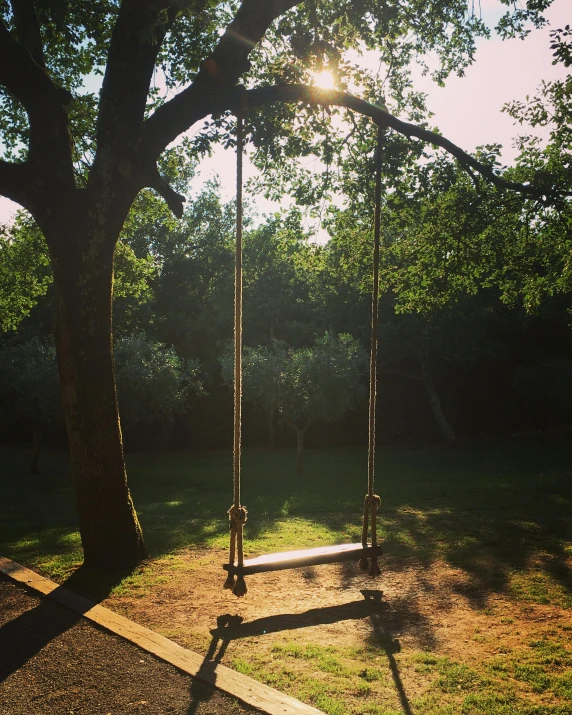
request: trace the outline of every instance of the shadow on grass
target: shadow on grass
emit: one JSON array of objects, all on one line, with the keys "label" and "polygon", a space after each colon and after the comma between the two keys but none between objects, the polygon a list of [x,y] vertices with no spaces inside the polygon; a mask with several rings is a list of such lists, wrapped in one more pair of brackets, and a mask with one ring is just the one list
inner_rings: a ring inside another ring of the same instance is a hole
[{"label": "shadow on grass", "polygon": [[[511,575],[535,569],[552,583],[540,584],[536,595],[522,589],[525,597],[558,601],[572,608],[572,575],[569,567],[572,515],[571,448],[566,444],[507,443],[454,451],[389,449],[378,452],[377,490],[382,496],[380,522],[385,551],[394,571],[409,568],[412,562],[427,566],[440,559],[463,571],[466,577],[455,586],[475,607],[483,608],[490,593],[511,589]],[[243,496],[250,513],[245,536],[251,552],[253,543],[283,550],[311,544],[280,544],[273,539],[279,524],[295,517],[338,542],[358,540],[365,483],[366,451],[307,452],[305,477],[293,474],[291,452],[272,452],[246,452],[243,467]],[[151,553],[156,557],[190,546],[208,545],[227,534],[226,511],[231,502],[231,454],[215,453],[204,456],[184,454],[135,456],[129,460],[130,485]],[[0,449],[0,553],[33,566],[60,561],[69,572],[81,558],[67,459],[58,452],[44,455],[45,468],[39,479],[20,476],[27,467],[28,451]],[[341,616],[343,610],[315,609],[304,614],[285,614],[249,623],[220,624],[215,634],[222,648],[235,638],[255,635],[257,629],[273,632],[346,618],[365,618],[372,605],[360,601],[351,606],[354,616]],[[394,657],[398,644],[392,635],[421,617],[412,600],[395,598],[390,609],[369,612],[371,626],[370,645],[385,652],[405,713],[407,701]],[[0,654],[19,632],[25,634],[18,658],[23,662],[61,631],[48,621],[39,606],[0,630]],[[81,568],[64,584],[100,601],[121,578],[107,582],[98,575],[89,579]],[[204,668],[212,669],[220,656],[215,642],[213,660],[205,660]],[[433,638],[429,624],[421,624],[429,649]],[[80,617],[69,613],[66,629]],[[566,596],[554,594],[551,584],[557,585]],[[239,635],[230,635],[225,629],[230,627]],[[348,582],[350,571],[341,573]]]},{"label": "shadow on grass", "polygon": [[[377,491],[382,494],[380,521],[384,547],[395,571],[407,567],[414,561],[427,566],[439,558],[466,572],[468,579],[457,587],[475,606],[481,608],[490,592],[509,589],[511,574],[529,569],[533,560],[543,553],[540,569],[565,592],[572,590],[572,575],[567,563],[572,521],[572,481],[569,474],[571,450],[566,443],[537,444],[513,442],[456,450],[424,449],[388,449],[378,452]],[[278,524],[294,518],[308,524],[307,538],[311,540],[316,533],[335,542],[359,540],[362,501],[366,485],[366,451],[307,452],[305,476],[294,475],[291,451],[246,452],[243,464],[243,498],[250,511],[245,534],[250,555],[261,549],[283,550],[311,545],[282,543],[275,536]],[[208,545],[222,540],[228,531],[226,512],[231,500],[231,453],[138,455],[129,459],[130,484],[150,552],[156,557],[190,546]],[[19,478],[0,478],[0,551],[32,565],[55,556],[70,565],[82,559],[78,540],[73,538],[76,529],[71,488],[62,456],[52,452],[45,457],[48,467],[36,487]],[[27,464],[27,452],[13,450],[6,464],[15,473],[18,464]]]},{"label": "shadow on grass", "polygon": [[402,682],[395,656],[401,650],[400,641],[391,634],[401,630],[408,616],[404,609],[389,608],[382,600],[382,592],[377,590],[362,590],[363,599],[328,607],[311,609],[302,613],[279,614],[245,622],[241,616],[227,614],[217,617],[217,628],[210,631],[212,638],[203,666],[212,671],[221,661],[231,642],[242,638],[255,637],[281,632],[351,620],[369,620],[371,624],[369,644],[372,649],[383,652],[387,658],[389,667],[403,710],[406,715],[412,715],[411,707]]}]

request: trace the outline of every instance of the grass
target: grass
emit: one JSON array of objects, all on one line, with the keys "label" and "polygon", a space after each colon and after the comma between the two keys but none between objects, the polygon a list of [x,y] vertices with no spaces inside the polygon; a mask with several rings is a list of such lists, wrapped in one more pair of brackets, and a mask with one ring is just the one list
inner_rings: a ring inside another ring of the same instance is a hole
[{"label": "grass", "polygon": [[[377,454],[377,490],[382,496],[381,529],[386,551],[396,564],[414,561],[425,568],[437,562],[462,570],[469,576],[462,594],[474,608],[475,623],[466,656],[441,653],[434,644],[425,651],[412,647],[396,652],[374,643],[361,649],[305,643],[283,637],[259,648],[246,638],[230,656],[232,667],[315,705],[330,715],[449,715],[571,715],[572,704],[572,624],[526,621],[534,607],[572,610],[572,483],[570,472],[572,449],[565,443],[512,443],[491,443],[461,450],[419,449],[385,449]],[[308,451],[304,478],[295,477],[291,452],[246,452],[243,465],[243,499],[250,512],[246,533],[249,555],[359,539],[366,469],[365,451],[329,451]],[[198,567],[181,555],[188,546],[227,547],[228,532],[225,512],[231,501],[231,458],[229,454],[179,455],[133,455],[128,460],[129,482],[155,566],[138,570],[115,586],[115,597],[143,598],[175,574]],[[0,552],[61,582],[79,565],[81,554],[67,456],[57,451],[44,454],[42,475],[28,477],[26,450],[4,447],[0,449]],[[209,643],[204,634],[163,631],[201,650]],[[500,608],[488,596],[500,593],[511,608]],[[407,685],[407,695],[400,691],[399,679]],[[471,648],[484,656],[470,657]]]},{"label": "grass", "polygon": [[[571,524],[572,486],[568,469],[572,450],[565,444],[547,449],[541,445],[500,445],[461,451],[391,449],[378,454],[378,490],[382,495],[382,537],[390,550],[401,557],[413,556],[427,564],[439,558],[464,568],[496,590],[506,587],[520,600],[571,606],[572,583],[567,561],[572,553]],[[246,534],[251,554],[299,548],[336,542],[359,540],[362,503],[365,486],[365,451],[308,451],[305,478],[294,476],[291,452],[250,452],[246,453],[243,466],[243,499],[250,513]],[[228,532],[225,512],[231,500],[231,456],[227,453],[192,455],[181,453],[173,455],[134,455],[128,462],[130,485],[149,549],[155,557],[169,556],[176,565],[176,552],[186,546],[227,547]],[[82,559],[67,458],[62,452],[48,452],[43,456],[43,473],[35,478],[26,475],[26,454],[21,448],[0,448],[0,552],[61,580]],[[538,561],[531,572],[531,560]]]}]

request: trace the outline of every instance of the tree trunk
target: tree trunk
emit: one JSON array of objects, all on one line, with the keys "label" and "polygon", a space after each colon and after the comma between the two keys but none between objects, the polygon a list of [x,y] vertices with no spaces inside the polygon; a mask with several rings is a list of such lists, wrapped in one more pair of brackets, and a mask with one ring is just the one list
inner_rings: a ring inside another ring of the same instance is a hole
[{"label": "tree trunk", "polygon": [[275,450],[275,414],[274,410],[270,410],[267,414],[268,438],[268,450]]},{"label": "tree trunk", "polygon": [[33,442],[33,449],[30,462],[30,474],[35,475],[40,473],[38,462],[41,448],[41,444],[43,429],[43,419],[40,419],[39,427],[32,430]]},{"label": "tree trunk", "polygon": [[294,423],[286,418],[285,424],[291,428],[296,433],[297,441],[296,464],[296,471],[298,475],[303,475],[303,459],[304,437],[309,425],[309,422],[302,430]]},{"label": "tree trunk", "polygon": [[456,437],[443,412],[437,392],[431,375],[427,366],[423,353],[421,353],[420,358],[423,382],[430,402],[431,408],[439,429],[446,443],[451,446],[455,443]]},{"label": "tree trunk", "polygon": [[117,222],[112,231],[105,225],[109,216],[103,205],[98,212],[93,211],[74,230],[46,237],[51,251],[57,306],[56,338],[62,402],[66,423],[81,537],[86,565],[109,570],[131,569],[146,556],[142,533],[128,488],[115,385],[112,345],[112,306],[113,252],[122,221]]}]

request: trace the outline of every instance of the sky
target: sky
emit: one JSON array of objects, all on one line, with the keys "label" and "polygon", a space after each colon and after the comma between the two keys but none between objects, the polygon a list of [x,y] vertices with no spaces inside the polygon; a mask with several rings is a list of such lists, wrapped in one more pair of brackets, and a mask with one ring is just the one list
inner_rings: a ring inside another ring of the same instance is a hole
[{"label": "sky", "polygon": [[[564,27],[572,18],[572,0],[556,0],[546,13],[550,26],[532,32],[524,41],[517,39],[502,41],[498,36],[489,40],[481,39],[477,41],[476,62],[466,70],[465,77],[450,77],[444,88],[440,88],[426,78],[419,78],[419,88],[429,94],[428,107],[435,115],[432,121],[446,137],[466,150],[470,151],[483,144],[502,143],[504,161],[510,163],[517,155],[512,141],[516,135],[527,133],[525,128],[515,124],[513,119],[501,111],[504,104],[513,100],[525,100],[528,95],[533,96],[542,80],[548,81],[565,77],[566,71],[562,64],[553,66],[549,34],[551,29]],[[481,8],[486,19],[492,16],[492,22],[498,18],[501,6],[498,0],[481,0]]]},{"label": "sky", "polygon": [[[513,100],[525,100],[528,95],[533,95],[542,80],[549,81],[565,76],[563,65],[553,66],[549,37],[550,28],[561,28],[570,22],[572,0],[556,0],[545,14],[550,23],[548,27],[532,31],[524,41],[518,39],[503,41],[497,37],[487,40],[477,40],[476,62],[467,69],[463,78],[449,77],[444,88],[437,87],[429,78],[414,74],[415,88],[428,93],[428,107],[435,114],[430,123],[438,127],[444,136],[468,151],[484,144],[501,143],[503,147],[503,160],[509,164],[516,155],[513,140],[516,135],[526,133],[526,128],[514,125],[514,120],[501,111],[504,104]],[[234,161],[225,150],[218,147],[211,157],[202,161],[194,185],[195,190],[205,181],[218,175],[224,177],[228,172],[228,161]],[[504,9],[499,0],[479,0],[483,18],[492,25]],[[0,197],[0,224],[10,221],[18,207],[8,200]],[[224,200],[231,200],[234,192],[234,177],[227,184],[223,181],[221,188]],[[262,213],[275,211],[279,206],[257,198],[257,210]],[[247,165],[245,169],[245,179],[252,175],[253,168]]]}]

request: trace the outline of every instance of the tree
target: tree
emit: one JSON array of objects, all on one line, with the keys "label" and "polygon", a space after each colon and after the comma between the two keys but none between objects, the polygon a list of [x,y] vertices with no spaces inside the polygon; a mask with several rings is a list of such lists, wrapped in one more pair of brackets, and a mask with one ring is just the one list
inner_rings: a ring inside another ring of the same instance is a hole
[{"label": "tree", "polygon": [[[398,111],[407,106],[408,62],[430,50],[442,60],[435,77],[439,82],[452,70],[462,71],[474,56],[474,36],[487,34],[487,28],[463,0],[439,0],[432,13],[418,0],[391,6],[374,0],[358,3],[329,0],[320,3],[295,0],[243,0],[241,4],[204,0],[94,0],[88,3],[66,3],[55,0],[1,0],[0,5],[0,134],[6,150],[0,165],[0,193],[29,210],[47,241],[53,270],[57,312],[56,344],[61,385],[85,563],[101,567],[131,567],[145,555],[143,539],[127,484],[113,370],[112,319],[113,256],[121,228],[138,193],[147,186],[162,196],[176,217],[183,214],[182,188],[169,182],[165,164],[188,148],[207,152],[212,140],[234,141],[226,114],[248,106],[251,136],[271,181],[290,158],[316,150],[329,166],[332,150],[343,145],[333,140],[323,106],[348,108],[400,133],[443,147],[494,182],[503,182],[494,172],[428,129],[401,121],[379,106],[381,83],[350,62],[344,53],[357,47],[377,50],[388,67],[389,88]],[[524,32],[525,21],[542,22],[541,13],[550,0],[528,0],[526,7],[507,12],[499,27],[505,35]],[[308,85],[312,71],[326,65],[337,74],[341,86],[354,81],[372,103],[341,91],[321,91]],[[166,148],[195,123],[211,116],[212,120],[194,142],[166,152]],[[422,119],[419,96],[413,97],[410,115],[416,122]],[[301,105],[297,112],[289,106],[278,112],[264,108],[277,103]],[[103,75],[100,93],[88,90],[97,75]],[[312,136],[317,132],[324,140],[316,144]]]},{"label": "tree", "polygon": [[286,216],[274,216],[255,228],[245,233],[244,240],[244,336],[245,342],[271,343],[273,339],[283,340],[290,345],[299,346],[311,341],[317,327],[316,302],[312,300],[312,281],[319,258],[320,248],[308,242],[309,234],[303,230],[299,211],[294,211]]},{"label": "tree", "polygon": [[[243,362],[243,389],[245,398],[272,414],[277,412],[283,423],[295,432],[297,440],[297,474],[303,473],[303,452],[305,436],[309,427],[315,422],[330,423],[339,421],[348,411],[354,407],[364,392],[363,377],[367,363],[367,356],[358,342],[349,335],[340,335],[336,337],[327,333],[322,337],[317,339],[312,347],[296,349],[289,348],[282,342],[276,341],[269,347],[245,348]],[[233,373],[233,361],[230,353],[226,353],[221,360],[226,381],[231,384]]]},{"label": "tree", "polygon": [[19,216],[14,225],[0,227],[0,332],[6,332],[15,329],[23,318],[27,316],[40,298],[45,295],[52,279],[47,248],[40,231],[31,221]]},{"label": "tree", "polygon": [[2,421],[6,424],[21,424],[31,432],[33,447],[30,463],[30,474],[39,474],[39,457],[41,449],[42,437],[46,423],[58,421],[62,418],[55,347],[53,343],[34,338],[25,343],[11,345],[7,343],[0,348],[0,364],[2,368],[0,375],[0,405],[2,405]]},{"label": "tree", "polygon": [[217,363],[218,351],[217,342],[228,340],[231,334],[233,290],[234,252],[233,247],[234,207],[221,202],[217,184],[207,184],[185,212],[183,219],[160,239],[152,231],[147,238],[154,243],[151,249],[158,266],[158,274],[153,284],[155,299],[153,324],[151,328],[154,337],[163,343],[175,345],[180,355],[198,357],[203,364]]},{"label": "tree", "polygon": [[189,396],[198,393],[202,390],[202,385],[198,377],[198,364],[192,360],[183,361],[173,349],[157,342],[148,340],[144,335],[140,334],[122,338],[116,343],[114,351],[118,394],[121,417],[126,429],[135,425],[168,424],[174,414],[186,412]]}]

